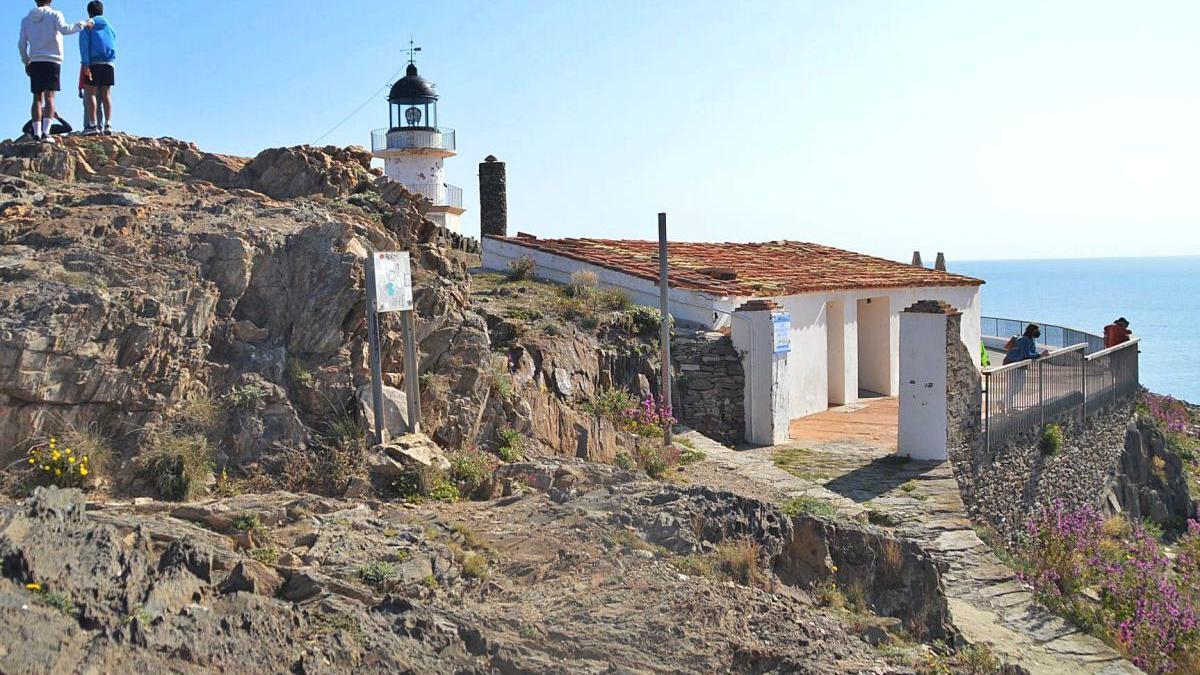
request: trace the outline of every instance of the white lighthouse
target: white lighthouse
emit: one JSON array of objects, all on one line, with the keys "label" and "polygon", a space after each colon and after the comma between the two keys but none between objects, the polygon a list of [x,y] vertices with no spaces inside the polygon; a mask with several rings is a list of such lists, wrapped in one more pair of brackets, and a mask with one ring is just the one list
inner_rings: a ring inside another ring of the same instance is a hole
[{"label": "white lighthouse", "polygon": [[389,96],[389,127],[372,132],[373,155],[384,160],[386,177],[404,185],[409,191],[429,198],[433,204],[426,217],[435,223],[456,233],[461,233],[462,189],[445,182],[444,159],[457,155],[454,129],[438,128],[437,105],[438,98],[434,84],[419,76],[411,55],[406,75],[392,86]]}]

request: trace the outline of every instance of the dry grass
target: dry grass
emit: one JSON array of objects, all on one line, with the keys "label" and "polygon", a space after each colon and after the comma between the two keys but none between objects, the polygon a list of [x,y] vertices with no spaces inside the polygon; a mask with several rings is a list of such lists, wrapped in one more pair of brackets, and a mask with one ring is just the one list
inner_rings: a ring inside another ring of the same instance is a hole
[{"label": "dry grass", "polygon": [[161,498],[182,501],[192,499],[203,493],[207,479],[212,475],[214,468],[212,447],[204,436],[196,434],[181,434],[170,431],[155,433],[149,440],[149,446],[139,458],[139,470],[152,484]]},{"label": "dry grass", "polygon": [[881,546],[879,564],[879,573],[882,579],[895,582],[901,579],[903,569],[904,555],[902,543],[895,539],[886,539]]},{"label": "dry grass", "polygon": [[743,538],[722,543],[714,554],[718,568],[722,573],[736,583],[747,586],[764,586],[767,577],[759,564],[759,546],[757,542],[748,538]]}]

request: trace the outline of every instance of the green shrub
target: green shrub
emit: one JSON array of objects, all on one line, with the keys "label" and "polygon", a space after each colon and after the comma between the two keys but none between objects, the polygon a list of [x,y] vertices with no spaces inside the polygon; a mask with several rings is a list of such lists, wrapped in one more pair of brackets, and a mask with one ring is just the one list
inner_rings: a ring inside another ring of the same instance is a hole
[{"label": "green shrub", "polygon": [[489,373],[489,386],[492,393],[502,400],[509,400],[513,398],[514,394],[513,380],[509,368],[508,356],[503,355],[494,355],[491,361]]},{"label": "green shrub", "polygon": [[536,262],[532,257],[525,255],[512,260],[508,264],[508,278],[513,281],[529,280],[533,278],[536,267]]},{"label": "green shrub", "polygon": [[244,513],[235,517],[232,522],[232,527],[236,530],[241,531],[250,532],[262,529],[262,525],[260,517],[254,513]]},{"label": "green shrub", "polygon": [[[619,321],[620,325],[632,334],[647,337],[657,334],[661,330],[662,315],[658,308],[641,305],[636,305],[623,312]],[[671,317],[671,325],[673,326],[675,320]]]},{"label": "green shrub", "polygon": [[256,409],[262,405],[269,395],[269,391],[264,386],[252,383],[235,387],[221,397],[221,404],[230,409]]},{"label": "green shrub", "polygon": [[78,609],[70,595],[65,592],[42,589],[39,584],[33,584],[31,589],[34,593],[37,602],[42,605],[56,609],[65,615],[72,618],[76,617],[78,613]]},{"label": "green shrub", "polygon": [[460,553],[459,557],[459,561],[462,566],[462,572],[465,577],[476,579],[486,579],[488,570],[488,559],[483,555],[473,552],[465,551]]},{"label": "green shrub", "polygon": [[619,468],[623,470],[630,471],[636,469],[637,465],[633,458],[628,453],[622,452],[618,452],[614,459],[614,464]]},{"label": "green shrub", "polygon": [[397,575],[397,571],[393,565],[385,561],[374,561],[357,569],[356,575],[360,581],[380,589],[386,589]]},{"label": "green shrub", "polygon": [[525,437],[519,432],[510,428],[505,428],[498,431],[501,440],[501,444],[497,451],[497,453],[502,460],[507,463],[521,462],[524,458],[525,442]]},{"label": "green shrub", "polygon": [[485,483],[491,475],[495,467],[494,460],[484,453],[472,449],[457,452],[449,455],[450,467],[450,479],[458,484],[462,495],[469,496]]},{"label": "green shrub", "polygon": [[1057,424],[1047,424],[1044,428],[1040,440],[1039,447],[1044,454],[1054,456],[1061,450],[1065,440],[1065,436],[1062,427]]},{"label": "green shrub", "polygon": [[446,502],[452,502],[457,501],[460,497],[459,491],[456,485],[444,478],[440,478],[435,481],[428,494],[429,498],[435,501]]},{"label": "green shrub", "polygon": [[273,565],[279,561],[280,553],[278,549],[271,546],[255,548],[251,553],[251,557],[258,562],[268,565]]},{"label": "green shrub", "polygon": [[299,359],[292,357],[287,360],[285,368],[285,375],[287,379],[296,385],[306,387],[312,387],[315,382],[315,376],[305,366]]},{"label": "green shrub", "polygon": [[802,495],[788,499],[779,507],[787,516],[808,515],[829,519],[836,518],[837,513],[834,507],[824,500],[806,495]]}]

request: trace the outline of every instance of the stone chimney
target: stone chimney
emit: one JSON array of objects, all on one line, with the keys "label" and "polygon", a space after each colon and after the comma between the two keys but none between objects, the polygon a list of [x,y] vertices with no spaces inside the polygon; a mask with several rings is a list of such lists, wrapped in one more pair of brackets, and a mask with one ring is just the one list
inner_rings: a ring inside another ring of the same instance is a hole
[{"label": "stone chimney", "polygon": [[943,252],[938,252],[935,263],[935,269],[943,272],[947,271],[946,260],[945,256]]},{"label": "stone chimney", "polygon": [[482,236],[507,236],[506,168],[504,163],[497,160],[495,156],[489,154],[479,166],[480,200],[480,223]]},{"label": "stone chimney", "polygon": [[912,265],[919,267],[924,267],[920,251],[914,251],[912,259]]}]

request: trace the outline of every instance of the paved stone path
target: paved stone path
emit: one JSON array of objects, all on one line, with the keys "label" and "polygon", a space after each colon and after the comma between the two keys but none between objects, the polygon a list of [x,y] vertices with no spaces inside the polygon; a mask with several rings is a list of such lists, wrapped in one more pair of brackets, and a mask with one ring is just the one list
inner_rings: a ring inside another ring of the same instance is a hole
[{"label": "paved stone path", "polygon": [[[807,495],[829,501],[844,517],[855,518],[868,509],[889,514],[899,522],[894,529],[904,536],[921,542],[942,566],[944,583],[954,623],[969,643],[986,643],[1007,661],[1024,667],[1034,674],[1087,673],[1110,675],[1141,672],[1099,640],[1088,635],[1042,607],[973,530],[948,463],[892,462],[887,451],[859,440],[831,441],[808,446],[796,476],[775,466],[771,447],[734,452],[692,431],[687,436],[708,455],[706,461],[737,480],[752,482],[777,498]],[[812,475],[804,473],[808,464],[812,464]]]}]

